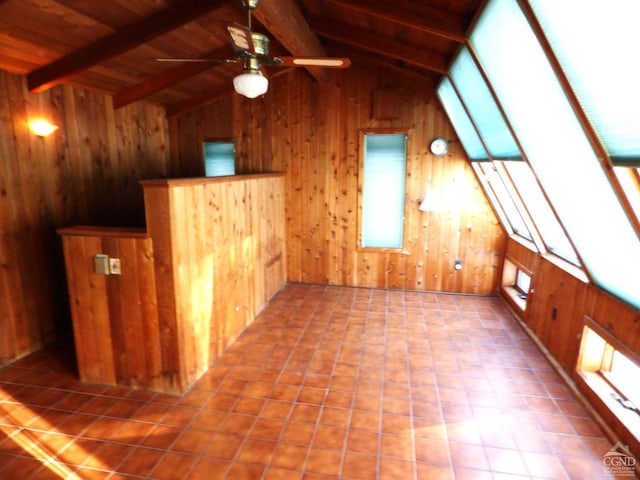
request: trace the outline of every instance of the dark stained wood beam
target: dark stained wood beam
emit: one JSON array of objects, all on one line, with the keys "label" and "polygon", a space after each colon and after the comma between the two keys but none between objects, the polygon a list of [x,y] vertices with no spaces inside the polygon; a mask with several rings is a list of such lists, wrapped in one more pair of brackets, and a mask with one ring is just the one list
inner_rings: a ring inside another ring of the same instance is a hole
[{"label": "dark stained wood beam", "polygon": [[327,0],[331,3],[356,11],[393,23],[401,25],[463,44],[466,40],[466,25],[464,20],[459,17],[453,16],[444,12],[438,12],[433,9],[426,10],[423,14],[417,15],[404,9],[394,8],[395,5],[391,2],[386,2],[382,5],[373,5],[370,1],[365,4],[351,0]]},{"label": "dark stained wood beam", "polygon": [[364,29],[351,26],[341,22],[333,22],[329,25],[319,19],[314,19],[310,22],[314,32],[326,38],[392,59],[443,75],[447,73],[448,65],[448,60],[444,55],[427,51],[402,43],[390,38],[382,37]]},{"label": "dark stained wood beam", "polygon": [[416,87],[431,89],[435,88],[436,83],[440,76],[428,71],[423,71],[403,65],[402,61],[394,61],[381,56],[350,47],[349,48],[331,45],[331,53],[337,55],[348,57],[351,59],[353,67],[367,69],[382,72],[406,84]]},{"label": "dark stained wood beam", "polygon": [[[225,63],[208,62],[204,61],[202,62],[194,62],[178,63],[173,67],[153,77],[148,78],[141,82],[117,93],[112,96],[113,107],[117,109],[144,98],[152,94],[211,69],[224,64]],[[230,47],[226,46],[213,51],[202,57],[202,59],[223,59],[231,56],[231,52]]]},{"label": "dark stained wood beam", "polygon": [[[320,41],[310,28],[305,18],[302,14],[294,0],[261,0],[254,12],[255,18],[294,56],[314,56],[327,57],[326,52]],[[314,78],[322,83],[330,80],[326,69],[315,67],[306,68]]]},{"label": "dark stained wood beam", "polygon": [[34,93],[41,92],[61,83],[76,74],[138,46],[218,8],[226,4],[231,0],[181,0],[163,10],[124,27],[111,35],[104,37],[85,47],[35,70],[27,75],[27,81],[29,90]]}]

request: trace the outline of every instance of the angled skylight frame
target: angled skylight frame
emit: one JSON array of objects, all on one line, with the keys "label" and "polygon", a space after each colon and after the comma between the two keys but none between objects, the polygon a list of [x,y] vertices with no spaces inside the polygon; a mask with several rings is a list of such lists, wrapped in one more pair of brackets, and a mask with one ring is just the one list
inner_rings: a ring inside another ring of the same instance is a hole
[{"label": "angled skylight frame", "polygon": [[467,46],[463,46],[459,51],[450,68],[449,76],[456,91],[489,154],[493,160],[522,160],[523,158],[519,148],[487,83],[476,63],[475,59]]},{"label": "angled skylight frame", "polygon": [[[591,125],[597,133],[614,165],[640,167],[640,115],[640,95],[629,95],[628,92],[635,92],[640,74],[640,63],[629,57],[629,50],[621,47],[638,45],[637,23],[640,16],[640,3],[636,0],[609,0],[605,2],[590,0],[566,0],[551,2],[544,0],[527,0],[551,48]],[[576,11],[580,11],[579,22],[576,18]]]},{"label": "angled skylight frame", "polygon": [[611,184],[610,176],[605,171],[585,129],[567,96],[566,85],[558,81],[558,76],[539,40],[517,0],[489,0],[473,29],[469,40],[498,98],[521,147],[565,228],[591,280],[597,285],[636,307],[640,307],[640,297],[635,276],[640,269],[640,244],[637,233]]}]

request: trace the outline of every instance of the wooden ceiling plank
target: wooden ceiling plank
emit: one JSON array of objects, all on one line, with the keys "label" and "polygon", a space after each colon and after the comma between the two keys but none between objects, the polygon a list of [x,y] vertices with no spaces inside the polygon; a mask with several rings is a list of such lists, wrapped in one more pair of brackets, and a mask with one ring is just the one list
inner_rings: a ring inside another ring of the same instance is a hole
[{"label": "wooden ceiling plank", "polygon": [[[254,11],[255,18],[294,56],[309,56],[326,57],[327,53],[317,37],[312,30],[296,4],[294,0],[262,0]],[[306,68],[314,78],[321,82],[329,82],[329,76],[324,68],[313,67]]]},{"label": "wooden ceiling plank", "polygon": [[353,67],[362,68],[366,68],[383,72],[397,79],[402,76],[404,83],[421,86],[423,88],[431,89],[435,88],[439,76],[434,73],[415,69],[409,68],[384,57],[357,49],[351,46],[347,47],[340,46],[336,43],[331,43],[331,52],[337,55],[350,56]]},{"label": "wooden ceiling plank", "polygon": [[229,0],[183,0],[170,6],[165,9],[124,27],[113,34],[102,38],[91,44],[35,70],[27,75],[27,81],[29,90],[34,93],[42,92],[63,82],[73,75],[86,70],[93,66],[140,45],[220,7],[227,4]]},{"label": "wooden ceiling plank", "polygon": [[387,3],[385,7],[379,6],[374,6],[370,3],[366,4],[357,3],[352,0],[329,0],[331,3],[394,23],[447,39],[459,43],[463,43],[467,40],[465,34],[466,28],[463,19],[451,16],[450,20],[444,21],[425,15],[417,16],[405,10],[394,8]]},{"label": "wooden ceiling plank", "polygon": [[347,45],[394,59],[443,75],[447,73],[448,67],[448,60],[446,56],[414,47],[389,38],[384,38],[369,31],[339,22],[332,22],[330,26],[323,22],[314,19],[310,22],[314,32],[319,35]]},{"label": "wooden ceiling plank", "polygon": [[[113,95],[112,99],[114,108],[120,108],[180,82],[221,65],[220,63],[210,62],[189,62],[182,63],[155,76],[149,78],[139,83],[117,93]],[[206,59],[223,59],[229,56],[230,50],[228,46],[214,50],[201,58]]]}]

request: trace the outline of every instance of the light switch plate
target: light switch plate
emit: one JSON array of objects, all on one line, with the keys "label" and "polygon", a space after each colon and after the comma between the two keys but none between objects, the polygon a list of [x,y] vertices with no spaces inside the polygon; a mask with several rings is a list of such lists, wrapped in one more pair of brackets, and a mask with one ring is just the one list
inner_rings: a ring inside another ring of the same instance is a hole
[{"label": "light switch plate", "polygon": [[121,275],[121,262],[119,258],[110,258],[109,261],[109,270],[112,275]]}]

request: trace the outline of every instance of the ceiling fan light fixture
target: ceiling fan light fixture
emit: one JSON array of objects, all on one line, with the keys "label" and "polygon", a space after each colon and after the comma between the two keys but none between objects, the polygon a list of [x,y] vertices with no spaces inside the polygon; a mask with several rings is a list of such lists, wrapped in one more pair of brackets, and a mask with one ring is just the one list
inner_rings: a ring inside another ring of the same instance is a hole
[{"label": "ceiling fan light fixture", "polygon": [[233,79],[233,84],[236,92],[248,98],[255,98],[266,93],[268,89],[269,82],[267,78],[265,77],[258,71],[245,70],[244,72]]}]

